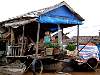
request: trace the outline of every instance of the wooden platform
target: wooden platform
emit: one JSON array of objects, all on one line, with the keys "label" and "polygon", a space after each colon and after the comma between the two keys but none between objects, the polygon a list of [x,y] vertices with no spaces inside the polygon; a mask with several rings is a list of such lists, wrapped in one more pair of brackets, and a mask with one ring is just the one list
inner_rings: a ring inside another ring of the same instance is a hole
[{"label": "wooden platform", "polygon": [[8,58],[24,58],[28,56],[26,56],[5,56]]},{"label": "wooden platform", "polygon": [[22,75],[24,73],[23,69],[10,68],[8,68],[0,67],[0,73],[4,74],[5,75]]}]

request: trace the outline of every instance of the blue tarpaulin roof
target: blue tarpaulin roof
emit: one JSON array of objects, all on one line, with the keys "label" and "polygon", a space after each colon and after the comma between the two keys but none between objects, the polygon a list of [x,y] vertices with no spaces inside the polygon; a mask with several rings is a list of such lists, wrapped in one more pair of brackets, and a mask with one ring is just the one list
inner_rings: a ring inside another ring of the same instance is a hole
[{"label": "blue tarpaulin roof", "polygon": [[69,9],[66,5],[62,5],[58,7],[56,6],[57,7],[53,7],[55,8],[51,10],[40,15],[39,16],[38,20],[40,23],[44,23],[47,24],[45,23],[56,24],[64,24],[69,25],[67,24],[74,25],[81,25],[82,24],[82,20],[78,18],[79,17],[75,15],[75,12],[72,12],[70,8]]}]

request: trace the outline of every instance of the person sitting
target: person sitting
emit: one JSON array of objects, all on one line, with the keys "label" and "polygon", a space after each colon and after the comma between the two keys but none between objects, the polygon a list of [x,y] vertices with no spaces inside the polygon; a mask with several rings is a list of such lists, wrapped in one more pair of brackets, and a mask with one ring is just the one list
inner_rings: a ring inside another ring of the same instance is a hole
[{"label": "person sitting", "polygon": [[56,38],[57,37],[53,36],[51,38],[51,42],[53,43],[57,43]]}]

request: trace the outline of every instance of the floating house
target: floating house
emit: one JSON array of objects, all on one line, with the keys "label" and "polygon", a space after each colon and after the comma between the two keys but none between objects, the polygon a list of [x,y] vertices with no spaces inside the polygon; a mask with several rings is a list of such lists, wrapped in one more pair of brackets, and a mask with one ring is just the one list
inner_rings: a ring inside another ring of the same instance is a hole
[{"label": "floating house", "polygon": [[[43,48],[39,48],[39,40],[44,37],[44,32],[48,30],[53,32],[61,29],[74,26],[78,26],[78,32],[79,30],[79,25],[82,25],[82,23],[84,20],[81,16],[72,9],[67,3],[63,1],[63,2],[60,3],[50,7],[42,9],[36,11],[32,11],[19,16],[14,17],[4,21],[0,22],[0,30],[2,37],[0,39],[3,40],[3,39],[5,40],[5,44],[6,48],[4,49],[3,48],[5,47],[1,48],[2,46],[2,44],[1,43],[0,46],[0,55],[2,58],[4,54],[6,57],[13,58],[20,58],[25,57],[26,59],[25,53],[26,52],[29,45],[31,42],[32,44],[36,43],[35,56],[36,57],[32,56],[38,60],[37,58],[38,54],[43,54],[43,53],[38,51]],[[50,60],[43,63],[47,63],[51,64],[50,66],[50,68],[52,64],[53,66],[54,60],[50,59],[48,59]],[[55,70],[62,68],[58,66],[60,64],[58,64],[56,68],[55,66],[52,67],[54,71]],[[45,69],[48,69],[45,64],[44,70]],[[61,38],[61,34],[57,34],[60,35],[60,39]],[[33,55],[31,51],[30,53]],[[55,60],[56,62],[58,61],[56,60]],[[34,65],[36,63],[32,64]],[[2,49],[3,49],[3,51],[1,50]],[[36,61],[34,60],[35,63]],[[78,38],[76,39],[78,40]],[[76,42],[78,43],[78,41]],[[79,32],[78,33],[79,35]],[[3,44],[4,45],[4,42]]]},{"label": "floating house", "polygon": [[[32,11],[19,16],[14,17],[9,19],[5,21],[0,22],[0,28],[4,29],[6,31],[3,34],[3,39],[4,37],[7,41],[7,47],[10,46],[10,49],[15,50],[13,51],[19,50],[19,52],[15,52],[14,54],[11,50],[12,53],[7,55],[11,56],[19,56],[23,55],[23,51],[21,51],[25,48],[23,47],[33,41],[35,42],[40,41],[38,40],[44,36],[45,35],[43,35],[45,31],[49,30],[52,31],[58,31],[56,30],[65,28],[69,27],[78,25],[76,26],[80,27],[78,26],[83,24],[82,23],[84,20],[81,16],[72,9],[67,3],[63,1],[63,2],[60,3],[50,7],[42,9],[36,11]],[[19,46],[18,39],[20,35],[22,35],[23,39],[22,43],[19,44],[22,46]],[[27,37],[28,39],[28,41],[26,45],[25,43],[25,38],[23,37]],[[39,35],[40,37],[39,39]],[[37,51],[36,53],[38,53]]]}]

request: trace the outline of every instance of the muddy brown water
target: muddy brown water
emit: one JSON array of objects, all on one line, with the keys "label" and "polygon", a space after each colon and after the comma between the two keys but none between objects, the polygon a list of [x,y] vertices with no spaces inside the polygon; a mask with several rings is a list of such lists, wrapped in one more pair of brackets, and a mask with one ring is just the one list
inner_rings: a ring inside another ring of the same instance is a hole
[{"label": "muddy brown water", "polygon": [[[63,74],[51,73],[43,73],[40,75],[100,75],[100,71],[96,71],[98,72],[74,72]],[[28,72],[24,74],[22,75],[33,75],[32,72]],[[37,75],[39,75],[38,73]]]},{"label": "muddy brown water", "polygon": [[[100,75],[100,73],[90,72],[71,72],[73,73],[65,74],[61,74],[62,75]],[[40,75],[60,75],[60,74],[52,73],[44,73],[42,74]],[[29,73],[23,75],[33,75],[31,72]],[[38,73],[37,75],[39,75]]]},{"label": "muddy brown water", "polygon": [[[69,73],[63,74],[51,73],[43,73],[40,75],[100,75],[100,72],[71,72]],[[32,72],[28,72],[23,74],[21,75],[33,75]],[[0,73],[0,75],[7,75],[9,74],[4,74]],[[37,74],[35,75],[39,75],[41,74]]]}]

